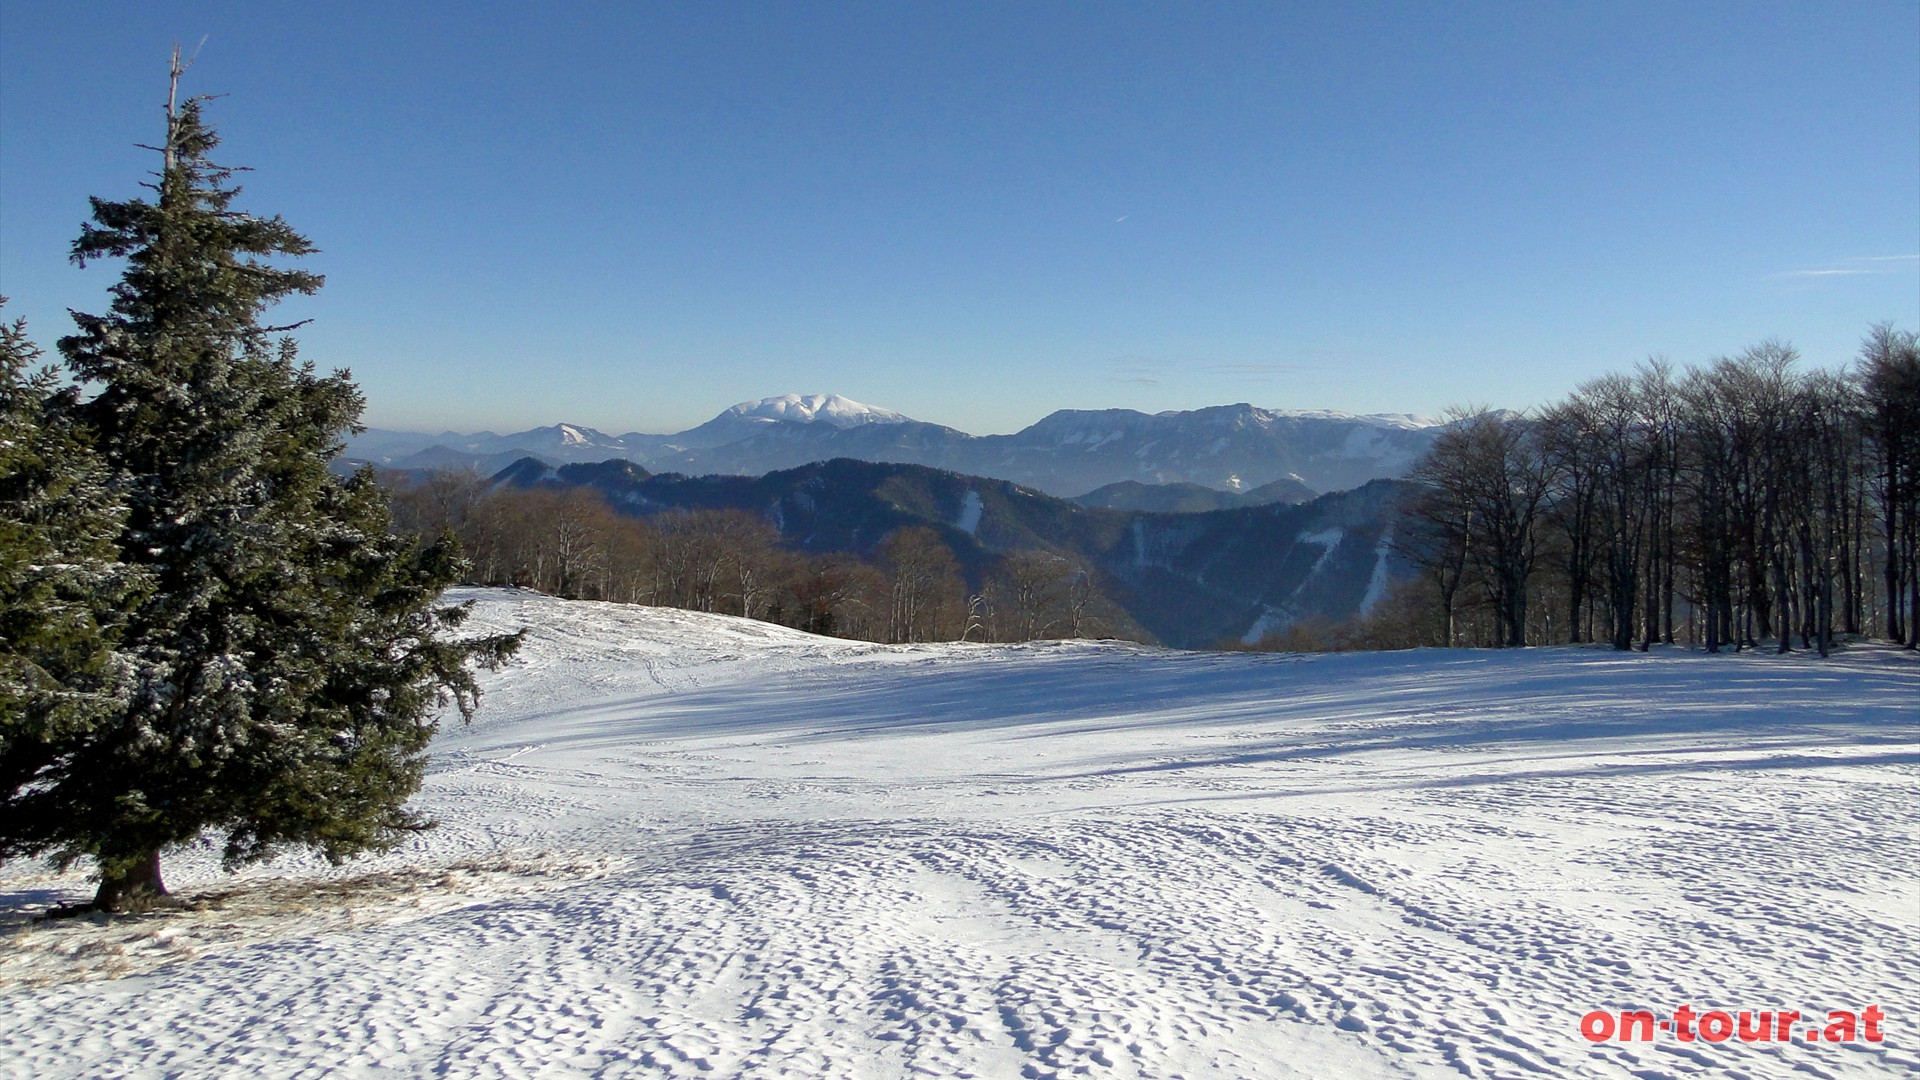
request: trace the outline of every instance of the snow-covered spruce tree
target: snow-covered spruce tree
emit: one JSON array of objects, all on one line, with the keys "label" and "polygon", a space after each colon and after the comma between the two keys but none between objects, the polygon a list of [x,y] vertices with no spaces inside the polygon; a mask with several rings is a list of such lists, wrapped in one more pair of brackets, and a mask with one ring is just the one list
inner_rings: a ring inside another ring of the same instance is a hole
[{"label": "snow-covered spruce tree", "polygon": [[385,502],[368,475],[340,481],[327,470],[363,403],[345,372],[320,378],[260,316],[288,294],[315,292],[322,278],[265,261],[311,253],[311,244],[279,218],[263,219],[233,209],[232,171],[210,161],[218,140],[202,120],[202,98],[175,104],[171,94],[153,201],[92,199],[93,217],[73,246],[74,261],[126,260],[108,315],[74,314],[80,332],[59,342],[73,375],[99,392],[71,408],[90,431],[127,509],[118,541],[121,558],[146,573],[149,592],[127,612],[118,647],[130,670],[125,702],[60,746],[54,760],[4,793],[11,851],[50,852],[63,863],[90,857],[99,867],[98,909],[135,911],[161,901],[160,852],[212,832],[223,835],[228,866],[308,845],[334,860],[391,844],[425,823],[403,806],[419,785],[437,707],[450,700],[468,715],[477,697],[470,664],[496,665],[518,644],[515,636],[448,641],[465,612],[438,604],[461,564],[451,540],[422,549],[391,536]]},{"label": "snow-covered spruce tree", "polygon": [[119,562],[115,542],[126,516],[107,485],[105,469],[60,408],[63,403],[52,371],[34,368],[40,354],[19,322],[0,326],[0,794],[0,859],[56,840],[57,821],[26,811],[19,792],[58,760],[62,748],[87,735],[114,710],[125,671],[114,651],[120,613],[138,599],[139,574]]}]

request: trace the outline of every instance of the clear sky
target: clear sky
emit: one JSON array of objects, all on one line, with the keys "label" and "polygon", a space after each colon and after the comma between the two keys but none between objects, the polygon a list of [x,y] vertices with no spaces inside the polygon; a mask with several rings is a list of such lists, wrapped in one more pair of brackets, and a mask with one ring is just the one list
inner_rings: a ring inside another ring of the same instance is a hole
[{"label": "clear sky", "polygon": [[185,89],[211,94],[225,162],[250,166],[242,207],[282,215],[316,242],[327,288],[275,316],[315,320],[298,334],[308,359],[354,371],[377,427],[506,431],[565,420],[619,432],[681,430],[745,398],[830,391],[978,433],[1015,430],[1057,408],[1177,409],[1243,401],[1270,407],[1431,413],[1466,401],[1525,408],[1656,353],[1688,364],[1782,337],[1823,365],[1847,362],[1874,321],[1920,329],[1920,2],[1390,3],[631,4],[85,3],[8,0],[0,6],[0,288],[47,346],[70,328],[63,309],[102,310],[116,269],[65,262],[91,195],[126,198],[153,162],[170,43],[203,44]]}]

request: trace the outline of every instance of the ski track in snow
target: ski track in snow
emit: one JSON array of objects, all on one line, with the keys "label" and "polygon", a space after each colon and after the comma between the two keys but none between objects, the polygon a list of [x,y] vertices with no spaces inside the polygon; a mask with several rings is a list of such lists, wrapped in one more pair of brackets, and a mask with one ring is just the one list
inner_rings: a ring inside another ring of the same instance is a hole
[{"label": "ski track in snow", "polygon": [[[713,616],[477,591],[476,628],[534,626],[522,660],[493,676],[477,721],[443,731],[420,803],[443,823],[404,850],[336,870],[292,857],[228,881],[198,849],[168,862],[177,892],[322,885],[350,877],[354,892],[253,918],[225,908],[133,919],[27,924],[25,913],[86,895],[83,876],[10,865],[0,883],[14,963],[0,962],[0,1076],[1233,1077],[1846,1077],[1920,1074],[1920,798],[1920,662],[1889,649],[1863,648],[1836,660],[1579,650],[1302,657],[1168,652],[1107,643],[876,647]],[[1674,1009],[1886,1008],[1883,1044],[1586,1043],[1576,1025],[1588,1009]]]}]

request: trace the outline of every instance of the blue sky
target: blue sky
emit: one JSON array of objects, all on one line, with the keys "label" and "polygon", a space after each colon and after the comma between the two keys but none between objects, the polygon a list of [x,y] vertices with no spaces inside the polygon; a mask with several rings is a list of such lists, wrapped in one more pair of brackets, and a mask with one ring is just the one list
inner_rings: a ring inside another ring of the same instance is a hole
[{"label": "blue sky", "polygon": [[1528,407],[1656,353],[1691,364],[1778,336],[1820,364],[1846,363],[1874,321],[1920,328],[1920,3],[1819,4],[608,4],[602,5],[61,3],[12,0],[0,7],[0,289],[43,344],[68,331],[65,309],[101,310],[115,270],[65,261],[90,196],[127,197],[152,163],[170,42],[202,45],[186,89],[227,95],[210,106],[228,162],[250,166],[242,207],[282,215],[316,242],[327,288],[275,315],[315,320],[298,335],[309,360],[354,371],[377,427],[510,430],[565,420],[618,432],[688,428],[739,399],[831,391],[979,433],[1014,430],[1057,408],[1174,409],[1243,401],[1271,407],[1434,413],[1455,402]]}]

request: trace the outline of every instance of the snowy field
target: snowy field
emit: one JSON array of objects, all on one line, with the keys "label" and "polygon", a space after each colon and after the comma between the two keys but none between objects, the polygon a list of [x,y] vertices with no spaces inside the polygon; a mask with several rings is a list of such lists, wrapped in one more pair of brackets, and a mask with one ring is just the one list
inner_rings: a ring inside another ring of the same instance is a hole
[{"label": "snowy field", "polygon": [[[420,803],[443,823],[405,850],[335,870],[297,859],[223,878],[205,851],[170,857],[169,881],[195,908],[150,918],[30,924],[30,914],[89,894],[84,877],[21,864],[0,869],[0,1076],[1274,1077],[1824,1077],[1920,1075],[1920,661],[1869,646],[1834,660],[1575,649],[1294,656],[1180,653],[1103,643],[889,647],[826,639],[728,618],[479,591],[478,624],[534,627],[520,662],[493,677],[478,720],[443,731]],[[1587,1042],[1583,1013],[1646,1009],[1665,1019],[1681,1004],[1704,1011],[1884,1009],[1883,1042]]]}]

